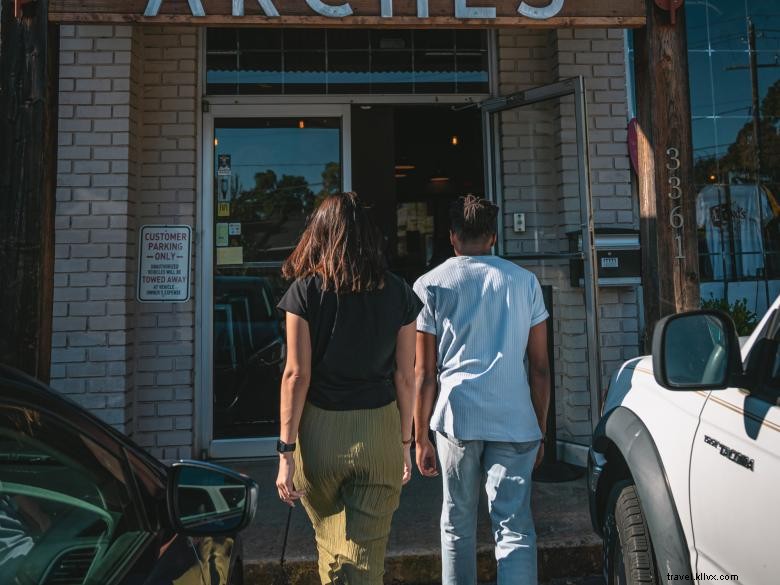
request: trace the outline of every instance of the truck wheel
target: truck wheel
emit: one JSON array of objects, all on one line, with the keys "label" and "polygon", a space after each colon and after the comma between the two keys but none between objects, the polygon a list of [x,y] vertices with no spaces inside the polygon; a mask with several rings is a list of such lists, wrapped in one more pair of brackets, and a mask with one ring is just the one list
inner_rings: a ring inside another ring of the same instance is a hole
[{"label": "truck wheel", "polygon": [[655,569],[650,535],[635,486],[629,479],[618,483],[612,488],[607,502],[606,515],[604,522],[604,569],[607,585],[657,585],[658,581]]}]

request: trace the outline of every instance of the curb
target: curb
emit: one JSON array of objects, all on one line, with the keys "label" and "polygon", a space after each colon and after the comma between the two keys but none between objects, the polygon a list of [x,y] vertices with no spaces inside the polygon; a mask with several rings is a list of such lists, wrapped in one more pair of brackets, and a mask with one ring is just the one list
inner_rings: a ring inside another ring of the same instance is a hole
[{"label": "curb", "polygon": [[[579,544],[581,545],[540,546],[538,550],[538,569],[540,582],[576,575],[589,575],[601,573],[601,544]],[[437,553],[413,554],[388,557],[386,561],[385,583],[389,585],[433,585],[441,582],[441,555]],[[278,561],[246,560],[244,564],[244,585],[268,585],[274,583],[279,574]],[[286,561],[285,566],[289,585],[321,585],[318,575],[316,560],[308,559]],[[480,547],[477,557],[478,580],[490,582],[496,580],[496,566],[492,548]]]}]

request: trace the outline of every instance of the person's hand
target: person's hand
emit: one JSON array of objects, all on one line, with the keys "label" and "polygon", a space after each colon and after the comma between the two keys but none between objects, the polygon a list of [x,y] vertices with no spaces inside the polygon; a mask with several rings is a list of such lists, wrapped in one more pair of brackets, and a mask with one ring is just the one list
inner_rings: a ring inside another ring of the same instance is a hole
[{"label": "person's hand", "polygon": [[411,445],[402,445],[403,451],[404,463],[402,481],[402,485],[406,485],[411,479],[412,475],[412,465],[410,449],[411,451]]},{"label": "person's hand", "polygon": [[436,455],[435,447],[427,436],[417,440],[416,447],[416,460],[419,471],[425,477],[435,477],[439,475],[437,468]]},{"label": "person's hand", "polygon": [[296,491],[293,482],[293,478],[295,470],[295,461],[291,453],[280,454],[280,461],[278,474],[276,484],[280,499],[293,508],[296,501],[306,494],[304,492]]},{"label": "person's hand", "polygon": [[544,440],[540,440],[540,444],[538,450],[534,466],[534,469],[537,469],[543,461],[545,449],[545,444]]}]

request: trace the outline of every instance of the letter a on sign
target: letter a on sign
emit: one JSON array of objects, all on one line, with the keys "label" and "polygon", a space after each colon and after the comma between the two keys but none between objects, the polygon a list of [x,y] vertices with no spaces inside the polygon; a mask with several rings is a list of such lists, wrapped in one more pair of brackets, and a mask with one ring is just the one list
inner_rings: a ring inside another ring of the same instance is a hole
[{"label": "letter a on sign", "polygon": [[[278,11],[274,5],[272,0],[258,0],[259,5],[268,17],[279,17],[280,15]],[[244,0],[232,0],[232,16],[245,16],[244,4]]]},{"label": "letter a on sign", "polygon": [[[149,0],[145,11],[144,16],[151,17],[157,16],[161,7],[162,0]],[[206,16],[201,0],[188,0],[188,2],[192,15],[201,17]]]}]

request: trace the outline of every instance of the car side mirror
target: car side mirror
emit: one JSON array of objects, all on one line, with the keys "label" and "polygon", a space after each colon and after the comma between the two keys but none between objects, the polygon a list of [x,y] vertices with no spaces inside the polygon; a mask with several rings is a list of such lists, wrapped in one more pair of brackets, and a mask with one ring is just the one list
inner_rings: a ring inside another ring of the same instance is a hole
[{"label": "car side mirror", "polygon": [[699,310],[669,316],[659,321],[654,332],[652,350],[653,371],[656,382],[668,390],[716,390],[728,388],[742,373],[741,349],[734,324],[728,315],[719,311]]},{"label": "car side mirror", "polygon": [[172,464],[170,471],[167,492],[169,518],[172,526],[176,531],[189,536],[222,535],[232,535],[245,528],[252,520],[256,512],[258,499],[258,486],[251,478],[226,468],[208,463],[195,461],[183,461]]}]

